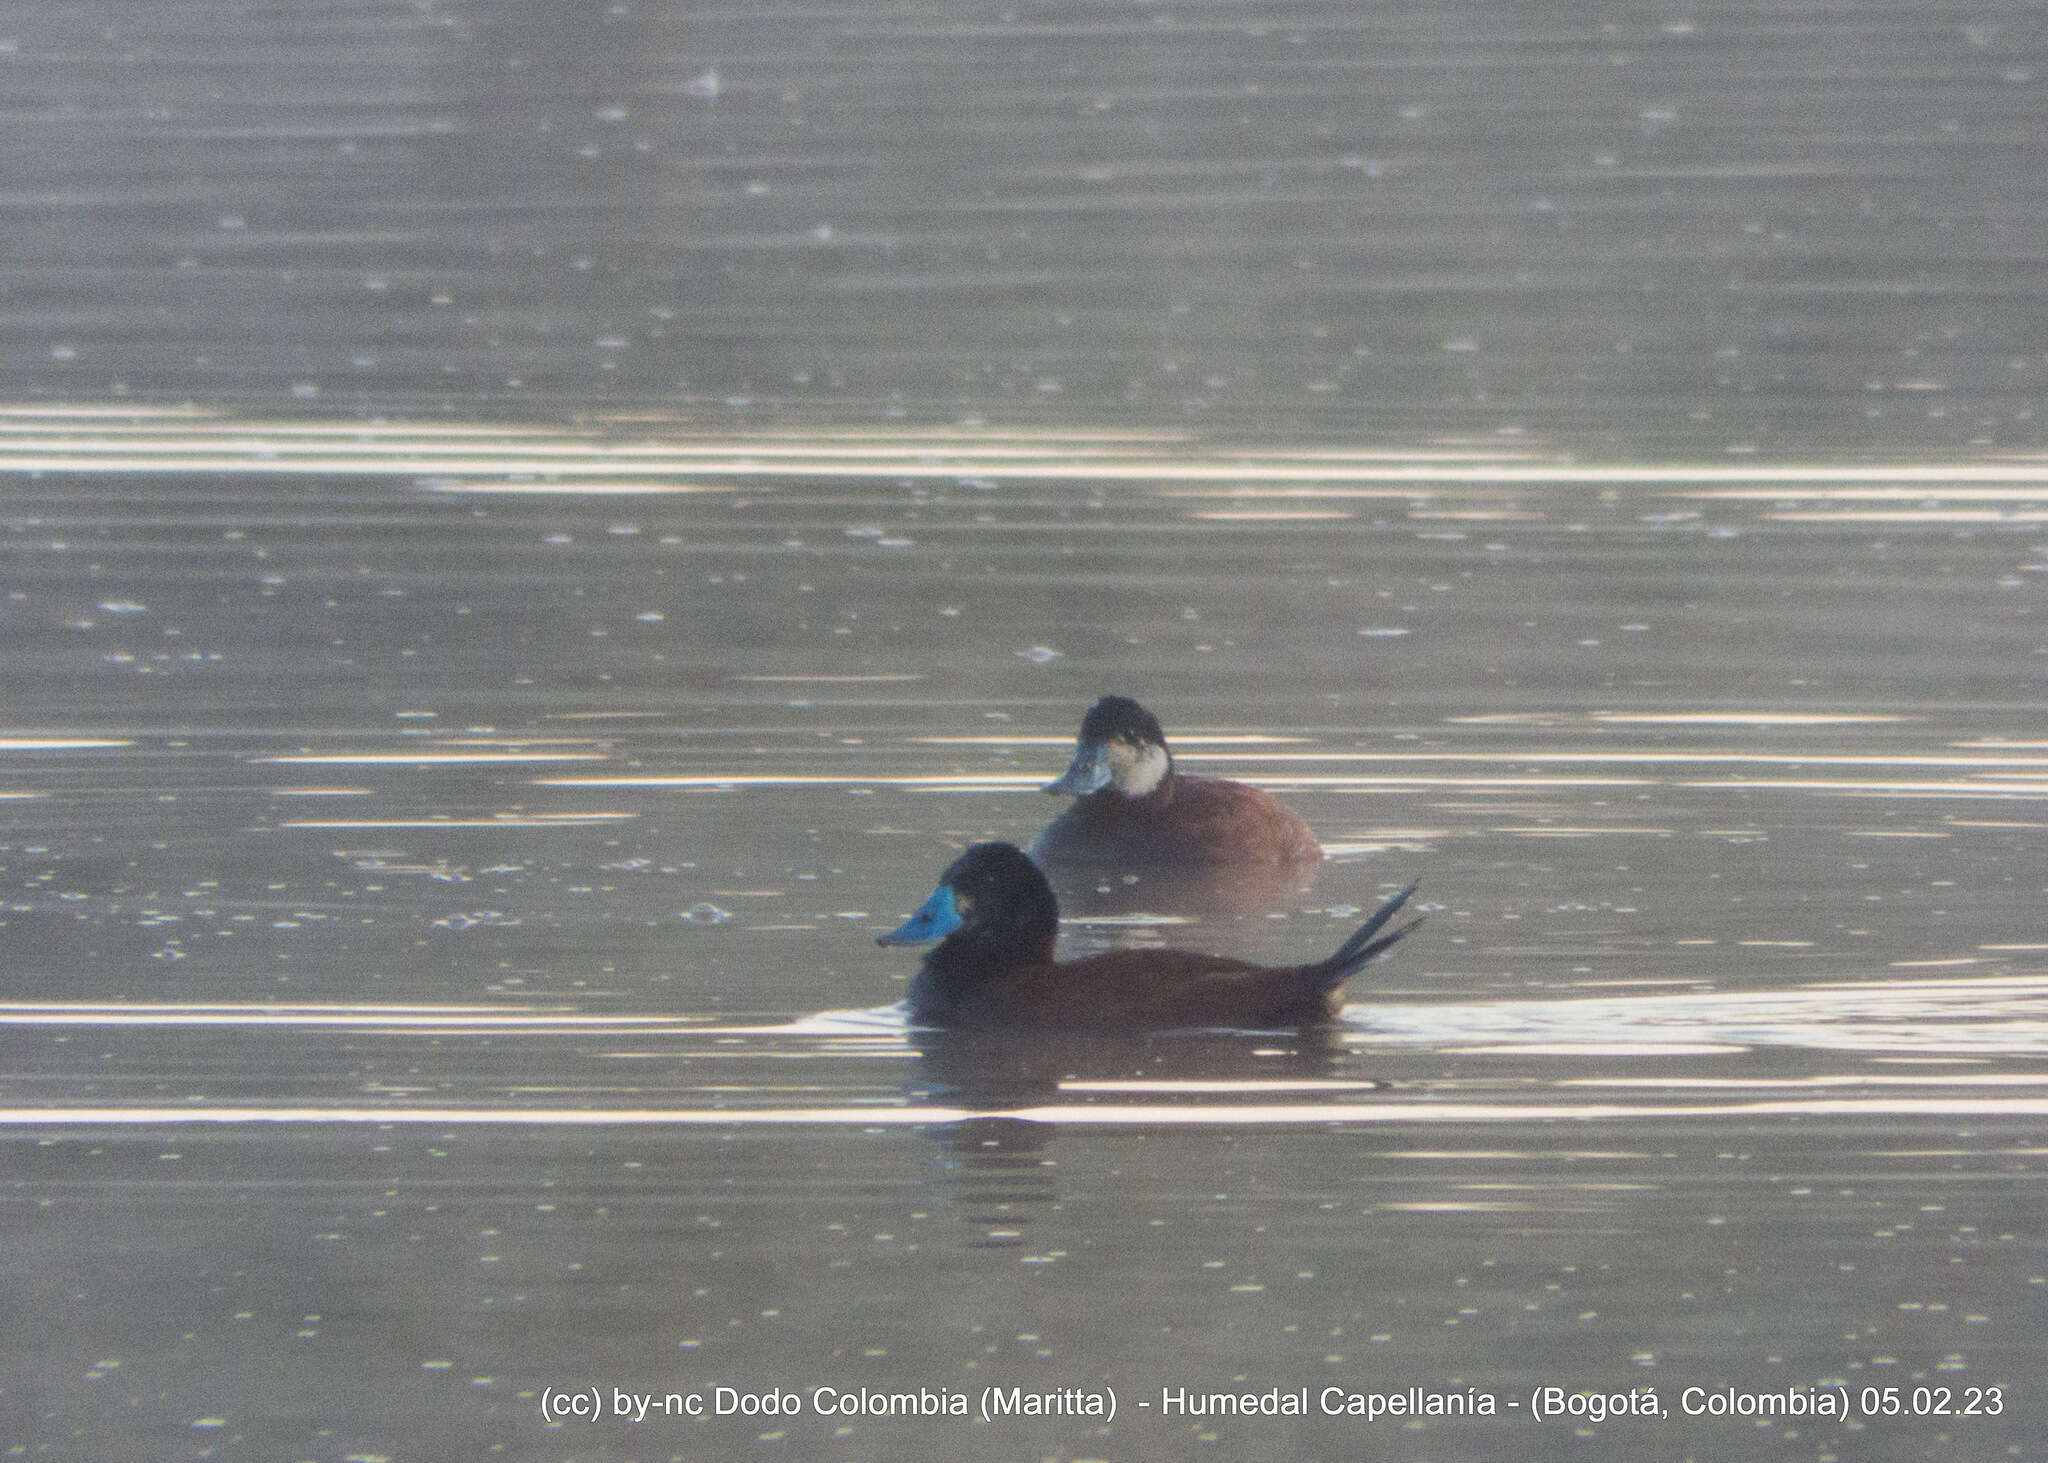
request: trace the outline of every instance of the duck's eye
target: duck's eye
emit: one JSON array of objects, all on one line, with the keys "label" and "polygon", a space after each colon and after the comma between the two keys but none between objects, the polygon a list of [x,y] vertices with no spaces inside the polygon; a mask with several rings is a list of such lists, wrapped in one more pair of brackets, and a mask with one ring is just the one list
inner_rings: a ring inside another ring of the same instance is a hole
[{"label": "duck's eye", "polygon": [[953,892],[953,900],[956,912],[963,920],[971,912],[974,906],[974,896],[956,889]]}]

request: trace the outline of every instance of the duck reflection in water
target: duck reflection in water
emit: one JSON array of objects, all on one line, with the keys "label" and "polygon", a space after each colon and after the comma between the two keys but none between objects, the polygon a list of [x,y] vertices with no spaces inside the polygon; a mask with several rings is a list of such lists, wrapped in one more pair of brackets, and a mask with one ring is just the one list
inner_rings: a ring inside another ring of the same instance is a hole
[{"label": "duck reflection in water", "polygon": [[1068,771],[1042,790],[1076,799],[1038,838],[1031,849],[1063,900],[1096,914],[1140,910],[1258,914],[1289,901],[1312,885],[1323,852],[1307,823],[1266,791],[1233,781],[1188,776],[1177,771],[1158,719],[1132,698],[1115,695],[1102,698],[1085,716]]},{"label": "duck reflection in water", "polygon": [[941,1027],[1015,1030],[1129,1032],[1200,1028],[1270,1029],[1325,1022],[1341,1008],[1344,981],[1411,931],[1420,920],[1381,932],[1414,892],[1413,884],[1388,900],[1330,956],[1307,964],[1271,967],[1194,951],[1154,948],[1117,950],[1064,962],[1054,960],[1059,914],[1054,892],[1037,866],[1012,844],[985,843],[972,846],[946,870],[937,889],[903,925],[878,939],[883,946],[937,944],[913,981],[905,1004],[912,1022]]},{"label": "duck reflection in water", "polygon": [[1291,1098],[1336,1084],[1349,1094],[1377,1090],[1388,1084],[1357,1071],[1357,1051],[1339,1025],[1321,1023],[1283,1032],[1195,1030],[1133,1034],[1083,1030],[1004,1029],[985,1027],[931,1027],[909,1033],[917,1052],[916,1100],[946,1107],[974,1109],[984,1115],[961,1121],[1003,1134],[1054,1131],[1059,1123],[1014,1115],[1023,1109],[1136,1103],[1169,1105],[1268,1100],[1276,1093]]}]

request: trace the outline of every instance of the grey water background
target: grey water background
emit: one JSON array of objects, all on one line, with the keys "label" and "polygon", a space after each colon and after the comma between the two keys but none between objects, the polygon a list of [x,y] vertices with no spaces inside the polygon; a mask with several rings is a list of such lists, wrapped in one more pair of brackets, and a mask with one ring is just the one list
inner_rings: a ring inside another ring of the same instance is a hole
[{"label": "grey water background", "polygon": [[[1572,7],[196,4],[17,7],[0,18],[0,1154],[0,1447],[47,1458],[1109,1458],[2025,1458],[2042,1422],[2045,706],[2041,12],[2037,5]],[[1244,913],[1219,889],[1069,889],[1067,947],[1179,942],[1284,962],[1324,953],[1383,895],[1419,875],[1430,914],[1329,1032],[973,1042],[908,1031],[889,1013],[912,962],[874,946],[967,840],[1035,835],[1082,709],[1111,689],[1153,706],[1187,768],[1268,785],[1305,813],[1333,854],[1311,886]],[[1595,1392],[1894,1388],[1895,1416],[1530,1420],[1543,1385]],[[1160,1393],[1330,1387],[1495,1393],[1504,1416],[1446,1422],[1158,1416]],[[1115,1387],[1117,1420],[817,1417],[810,1389],[961,1391]],[[800,1416],[546,1422],[549,1390],[693,1391],[798,1389]]]}]

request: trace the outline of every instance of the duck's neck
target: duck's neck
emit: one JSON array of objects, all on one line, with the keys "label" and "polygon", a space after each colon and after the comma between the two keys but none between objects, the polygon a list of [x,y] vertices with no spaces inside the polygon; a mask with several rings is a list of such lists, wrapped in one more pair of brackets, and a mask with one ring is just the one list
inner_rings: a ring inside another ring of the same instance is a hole
[{"label": "duck's neck", "polygon": [[962,944],[954,936],[927,954],[906,995],[911,1011],[922,1018],[943,1020],[974,1005],[976,993],[998,986],[1004,973],[1017,963],[979,942]]},{"label": "duck's neck", "polygon": [[1052,963],[1058,930],[1054,924],[1042,929],[1024,928],[961,930],[950,936],[924,957],[923,973],[946,983],[989,977],[1017,967]]}]

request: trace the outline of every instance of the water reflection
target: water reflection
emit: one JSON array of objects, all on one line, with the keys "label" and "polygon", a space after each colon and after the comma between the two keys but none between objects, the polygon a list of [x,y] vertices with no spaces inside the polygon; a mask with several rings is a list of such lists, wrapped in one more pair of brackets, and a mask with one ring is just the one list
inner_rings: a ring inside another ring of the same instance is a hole
[{"label": "water reflection", "polygon": [[1154,1099],[1236,1097],[1248,1099],[1312,1092],[1357,1094],[1380,1085],[1369,1080],[1323,1081],[1348,1059],[1344,1041],[1332,1027],[1273,1033],[1179,1033],[1153,1036],[918,1030],[909,1035],[916,1049],[920,1096],[988,1112],[1040,1107],[1061,1102],[1084,1106],[1108,1096],[1147,1095]]},{"label": "water reflection", "polygon": [[967,1244],[970,1249],[1024,1250],[1027,1246],[1031,1223],[1050,1212],[1060,1198],[1056,1166],[1050,1155],[1060,1131],[1052,1125],[1005,1117],[974,1117],[937,1125],[926,1133],[937,1157],[938,1201],[950,1205],[961,1221],[979,1231]]}]

